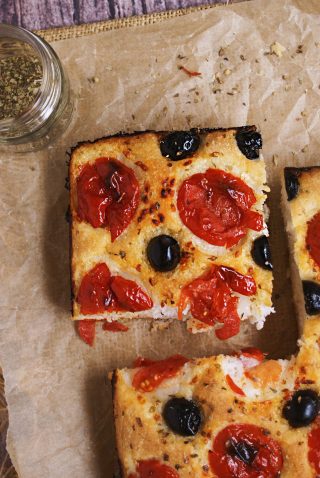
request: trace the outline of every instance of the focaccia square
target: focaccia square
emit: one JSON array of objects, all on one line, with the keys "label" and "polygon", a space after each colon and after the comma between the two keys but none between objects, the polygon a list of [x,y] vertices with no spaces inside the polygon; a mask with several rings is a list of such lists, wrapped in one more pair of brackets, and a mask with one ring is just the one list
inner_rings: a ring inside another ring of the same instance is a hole
[{"label": "focaccia square", "polygon": [[221,356],[190,360],[178,355],[159,362],[138,359],[133,367],[115,371],[112,377],[117,448],[122,478],[146,478],[150,476],[165,478],[314,478],[320,474],[320,422],[319,418],[320,364],[319,340],[320,336],[320,320],[307,321],[299,354],[287,360],[267,360],[258,349],[246,349],[232,356]]},{"label": "focaccia square", "polygon": [[265,163],[259,154],[262,143],[261,137],[254,126],[224,130],[195,130],[169,133],[161,132],[149,132],[115,136],[80,145],[73,150],[70,163],[72,258],[73,319],[105,319],[110,322],[136,318],[177,319],[186,320],[188,329],[196,333],[214,327],[219,338],[226,339],[238,333],[241,319],[248,319],[261,329],[267,315],[272,311],[272,271],[264,206],[267,191]]},{"label": "focaccia square", "polygon": [[306,315],[310,318],[320,314],[320,195],[319,191],[320,185],[320,167],[299,168],[289,167],[284,170],[282,197],[284,209],[284,214],[291,252],[292,281],[301,331]]}]

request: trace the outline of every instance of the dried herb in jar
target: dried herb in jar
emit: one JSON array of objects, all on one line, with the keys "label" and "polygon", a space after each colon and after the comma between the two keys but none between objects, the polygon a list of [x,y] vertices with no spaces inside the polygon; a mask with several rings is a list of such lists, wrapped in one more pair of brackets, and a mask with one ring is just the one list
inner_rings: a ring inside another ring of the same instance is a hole
[{"label": "dried herb in jar", "polygon": [[11,118],[15,118],[19,116],[28,109],[35,100],[42,81],[42,66],[40,60],[36,57],[22,56],[13,56],[0,59],[0,120]]}]

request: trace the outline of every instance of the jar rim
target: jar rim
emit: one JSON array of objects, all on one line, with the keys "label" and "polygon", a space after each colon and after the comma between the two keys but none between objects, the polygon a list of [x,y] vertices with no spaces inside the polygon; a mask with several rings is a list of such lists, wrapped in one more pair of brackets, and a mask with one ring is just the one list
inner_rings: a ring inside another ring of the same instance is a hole
[{"label": "jar rim", "polygon": [[0,23],[0,37],[25,43],[31,47],[41,62],[42,70],[42,81],[35,99],[31,104],[29,108],[16,118],[6,118],[0,121],[0,140],[8,143],[13,140],[23,141],[25,137],[29,136],[42,128],[50,119],[59,106],[63,83],[65,79],[64,73],[60,61],[52,47],[43,39],[34,33],[27,30],[21,27]]}]

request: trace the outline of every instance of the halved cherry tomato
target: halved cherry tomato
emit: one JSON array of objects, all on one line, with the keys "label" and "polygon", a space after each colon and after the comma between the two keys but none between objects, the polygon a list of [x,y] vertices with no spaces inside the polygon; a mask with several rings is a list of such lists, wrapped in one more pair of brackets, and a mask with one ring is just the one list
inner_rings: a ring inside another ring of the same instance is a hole
[{"label": "halved cherry tomato", "polygon": [[246,234],[248,229],[259,231],[263,229],[263,216],[257,212],[249,209],[256,203],[254,192],[245,182],[229,173],[218,169],[209,169],[204,173],[195,174],[183,182],[178,193],[177,205],[182,222],[197,236],[211,244],[229,248],[238,243]]},{"label": "halved cherry tomato", "polygon": [[129,475],[129,478],[179,478],[179,474],[173,468],[154,459],[140,461],[137,466],[137,472]]},{"label": "halved cherry tomato", "polygon": [[214,440],[212,451],[209,451],[209,462],[212,470],[218,478],[275,478],[279,476],[283,465],[283,458],[281,448],[277,441],[271,438],[268,432],[262,428],[249,424],[233,424],[226,427],[220,431]]},{"label": "halved cherry tomato", "polygon": [[137,285],[134,281],[128,280],[120,276],[114,276],[111,280],[111,290],[115,295],[121,307],[122,307],[126,310],[133,312],[145,310],[149,309],[153,307],[153,303],[150,297],[143,291],[141,287]]},{"label": "halved cherry tomato", "polygon": [[313,217],[308,223],[306,239],[306,246],[308,250],[310,255],[317,265],[320,267],[320,212],[317,212]]},{"label": "halved cherry tomato", "polygon": [[254,382],[261,387],[265,387],[271,383],[276,383],[280,378],[282,372],[282,368],[278,361],[274,360],[269,360],[252,367],[245,371],[245,376],[250,379]]},{"label": "halved cherry tomato", "polygon": [[103,227],[108,227],[110,230],[112,242],[127,228],[134,216],[138,206],[139,200],[139,185],[133,170],[114,158],[106,158],[102,157],[97,159],[93,164],[88,164],[83,167],[77,179],[77,185],[78,215],[81,220],[89,222],[94,228]]},{"label": "halved cherry tomato", "polygon": [[175,355],[166,359],[155,362],[148,365],[143,364],[141,368],[134,375],[132,384],[134,388],[143,392],[149,392],[154,390],[165,380],[172,377],[176,376],[182,368],[184,364],[188,362],[188,359],[180,355]]},{"label": "halved cherry tomato", "polygon": [[155,360],[150,359],[139,356],[134,360],[133,364],[133,368],[145,367],[146,366],[152,365],[158,362]]},{"label": "halved cherry tomato", "polygon": [[95,320],[89,320],[83,319],[85,320],[80,320],[76,322],[76,325],[78,334],[83,341],[87,344],[91,346],[93,346],[95,338],[96,322]]},{"label": "halved cherry tomato", "polygon": [[77,300],[80,305],[80,309],[81,313],[86,315],[91,314],[103,313],[109,306],[115,305],[115,298],[110,288],[110,283],[111,275],[109,269],[105,263],[99,263],[84,276],[81,282],[77,296]]},{"label": "halved cherry tomato", "polygon": [[243,390],[239,387],[237,386],[233,380],[230,375],[226,375],[226,380],[230,388],[236,393],[242,396],[245,396],[245,394]]},{"label": "halved cherry tomato", "polygon": [[212,266],[210,270],[202,276],[194,280],[182,288],[178,308],[178,316],[181,320],[184,309],[189,304],[191,313],[194,318],[212,326],[218,322],[223,324],[222,328],[217,329],[215,333],[219,339],[224,340],[238,334],[240,327],[240,318],[237,311],[238,298],[232,295],[232,291],[249,296],[255,294],[256,290],[256,285],[254,279],[250,276],[246,276],[239,273],[233,269],[223,266]]},{"label": "halved cherry tomato", "polygon": [[107,331],[116,332],[125,332],[129,330],[129,328],[125,325],[116,321],[111,322],[105,321],[103,321],[103,325],[102,326],[103,330]]},{"label": "halved cherry tomato", "polygon": [[248,347],[241,349],[239,353],[236,354],[240,357],[243,356],[243,357],[252,358],[256,360],[260,363],[264,360],[265,356],[265,355],[260,349],[253,347]]},{"label": "halved cherry tomato", "polygon": [[309,446],[308,459],[309,461],[313,466],[318,476],[320,473],[320,428],[319,426],[315,428],[314,428],[309,432],[308,437],[308,448]]},{"label": "halved cherry tomato", "polygon": [[242,274],[231,268],[224,266],[218,266],[217,270],[217,274],[219,274],[222,280],[226,281],[229,286],[233,291],[241,294],[246,296],[250,296],[256,294],[256,284],[254,280],[251,276],[246,276]]},{"label": "halved cherry tomato", "polygon": [[86,315],[93,314],[102,313],[106,311],[115,311],[124,310],[132,312],[146,310],[152,307],[153,303],[150,297],[133,281],[125,279],[120,276],[116,276],[112,277],[106,263],[99,263],[84,276],[80,285],[77,297],[77,301],[80,305],[80,309],[81,313]]}]

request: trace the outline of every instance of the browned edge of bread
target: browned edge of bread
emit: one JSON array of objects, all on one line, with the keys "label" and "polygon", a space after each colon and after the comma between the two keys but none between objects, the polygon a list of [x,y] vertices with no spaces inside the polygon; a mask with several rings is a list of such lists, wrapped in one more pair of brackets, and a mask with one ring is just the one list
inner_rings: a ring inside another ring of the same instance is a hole
[{"label": "browned edge of bread", "polygon": [[[308,173],[314,170],[319,170],[320,166],[312,166],[300,167],[288,166],[283,169],[283,173],[281,179],[281,193],[282,211],[289,250],[290,263],[289,265],[291,273],[290,278],[294,296],[294,304],[298,321],[298,326],[300,335],[303,333],[305,320],[311,318],[307,314],[305,307],[305,302],[301,277],[298,265],[296,261],[295,252],[295,244],[296,238],[291,213],[290,202],[295,199],[294,197],[290,199],[289,198],[290,193],[287,188],[287,181],[288,177],[295,178],[295,179],[299,185],[299,177],[304,173]],[[298,190],[297,197],[299,194],[299,188]]]},{"label": "browned edge of bread", "polygon": [[[116,405],[117,401],[116,396],[116,385],[118,377],[117,374],[117,370],[112,371],[111,385],[112,393],[112,397],[114,424],[116,423]],[[116,453],[119,470],[120,473],[119,478],[123,478],[124,476],[124,469],[118,451],[118,443],[120,438],[118,435],[118,431],[116,427],[115,428],[115,453]]]}]

